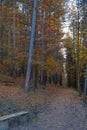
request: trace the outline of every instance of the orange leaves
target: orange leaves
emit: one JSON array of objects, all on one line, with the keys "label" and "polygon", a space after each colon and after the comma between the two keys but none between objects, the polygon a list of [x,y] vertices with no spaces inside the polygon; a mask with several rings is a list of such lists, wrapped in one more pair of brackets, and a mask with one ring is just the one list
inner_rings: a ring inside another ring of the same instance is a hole
[{"label": "orange leaves", "polygon": [[42,67],[46,65],[46,63],[44,62],[34,60],[30,61],[32,62],[32,65],[37,65],[42,66]]},{"label": "orange leaves", "polygon": [[6,67],[2,64],[0,64],[0,72],[4,72],[5,68]]},{"label": "orange leaves", "polygon": [[36,41],[49,41],[49,37],[45,36],[43,36],[41,37],[36,39]]},{"label": "orange leaves", "polygon": [[60,73],[58,74],[62,73],[61,67],[61,63],[59,62],[57,62],[53,59],[55,58],[49,57],[48,57],[46,61],[46,65],[45,68],[47,72],[48,76],[50,76],[56,73]]},{"label": "orange leaves", "polygon": [[42,55],[40,54],[44,55],[48,52],[45,50],[39,49],[35,49],[34,53],[37,54],[39,54]]}]

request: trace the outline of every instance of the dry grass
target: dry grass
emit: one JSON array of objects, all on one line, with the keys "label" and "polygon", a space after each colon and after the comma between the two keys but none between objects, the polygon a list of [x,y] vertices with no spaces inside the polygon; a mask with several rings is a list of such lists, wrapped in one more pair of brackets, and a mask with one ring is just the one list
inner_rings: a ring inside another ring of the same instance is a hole
[{"label": "dry grass", "polygon": [[[57,89],[59,88],[53,85],[50,85],[50,84],[45,87],[45,89],[42,89],[44,88],[40,85],[39,85],[37,90],[34,92],[32,89],[27,93],[24,92],[24,88],[23,87],[24,83],[24,79],[19,79],[20,84],[18,83],[18,79],[15,81],[17,81],[15,86],[7,86],[3,84],[0,84],[0,114],[3,115],[13,113],[18,111],[25,110],[29,111],[32,107],[34,107],[38,105],[43,105],[47,98],[49,98],[49,97],[53,99],[53,97],[58,96],[56,95],[62,94],[62,89]],[[67,93],[69,91],[68,89]],[[64,90],[63,93],[64,95]],[[66,91],[65,92],[66,94]]]},{"label": "dry grass", "polygon": [[42,104],[44,101],[44,97],[42,92],[40,91],[33,92],[32,89],[30,92],[26,93],[25,93],[23,88],[18,87],[14,86],[10,86],[0,85],[0,114],[3,115],[8,114],[22,110],[27,110],[28,112],[31,108],[32,107],[37,106],[35,105]]}]

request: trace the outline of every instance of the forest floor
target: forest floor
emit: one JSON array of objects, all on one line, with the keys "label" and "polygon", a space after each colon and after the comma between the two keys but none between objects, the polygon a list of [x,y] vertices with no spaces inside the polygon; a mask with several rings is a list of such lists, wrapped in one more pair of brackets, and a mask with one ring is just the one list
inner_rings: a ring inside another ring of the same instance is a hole
[{"label": "forest floor", "polygon": [[35,110],[40,104],[40,106],[44,104],[44,93],[42,89],[42,91],[40,90],[35,91],[35,93],[30,87],[30,92],[26,93],[24,91],[23,85],[21,88],[18,84],[18,87],[17,85],[13,86],[7,86],[1,83],[0,84],[0,116],[1,116],[17,112],[22,111],[31,111],[33,109],[35,111],[37,110]]},{"label": "forest floor", "polygon": [[87,106],[84,106],[83,102],[82,101],[81,97],[79,97],[77,92],[72,89],[66,88],[59,88],[51,86],[52,87],[48,86],[44,91],[45,102],[44,106],[45,106],[43,110],[41,111],[40,112],[40,107],[37,109],[39,109],[37,117],[36,116],[35,120],[34,120],[23,125],[20,125],[12,127],[11,130],[87,130]]},{"label": "forest floor", "polygon": [[28,94],[24,93],[24,89],[20,87],[16,86],[6,86],[2,84],[0,84],[0,116],[12,113],[23,110],[28,110],[26,111],[34,110],[32,111],[31,111],[33,116],[34,116],[28,123],[17,125],[19,124],[15,124],[11,125],[11,130],[87,130],[87,105],[84,106],[81,97],[79,97],[77,92],[75,90],[68,88],[60,88],[53,85],[47,85],[45,89],[42,88],[42,86],[39,86],[39,89],[35,92],[34,92],[31,90]]}]

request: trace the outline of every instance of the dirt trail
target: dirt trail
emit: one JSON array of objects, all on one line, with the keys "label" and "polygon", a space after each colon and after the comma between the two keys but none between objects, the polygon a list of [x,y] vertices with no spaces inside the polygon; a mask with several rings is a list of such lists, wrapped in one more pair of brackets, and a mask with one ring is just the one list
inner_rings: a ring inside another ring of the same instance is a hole
[{"label": "dirt trail", "polygon": [[[80,96],[79,98],[77,94],[74,90],[68,89],[62,89],[58,88],[55,94],[48,94],[46,96],[46,106],[44,110],[38,114],[37,120],[34,121],[30,123],[26,124],[25,125],[12,128],[11,130],[87,130],[87,108],[85,108],[82,102]],[[52,91],[50,92],[52,93]]]}]

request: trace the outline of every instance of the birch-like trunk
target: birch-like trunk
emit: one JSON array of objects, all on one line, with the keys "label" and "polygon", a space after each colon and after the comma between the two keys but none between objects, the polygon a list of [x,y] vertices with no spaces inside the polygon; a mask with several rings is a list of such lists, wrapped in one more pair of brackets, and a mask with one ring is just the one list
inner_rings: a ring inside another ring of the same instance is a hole
[{"label": "birch-like trunk", "polygon": [[36,23],[37,9],[38,0],[34,0],[34,7],[33,12],[32,25],[31,37],[30,42],[29,52],[27,65],[27,69],[26,72],[27,70],[26,74],[25,87],[25,92],[28,92],[30,83],[31,69],[32,65],[31,61],[32,63],[33,53],[34,45],[35,37],[35,33]]}]

